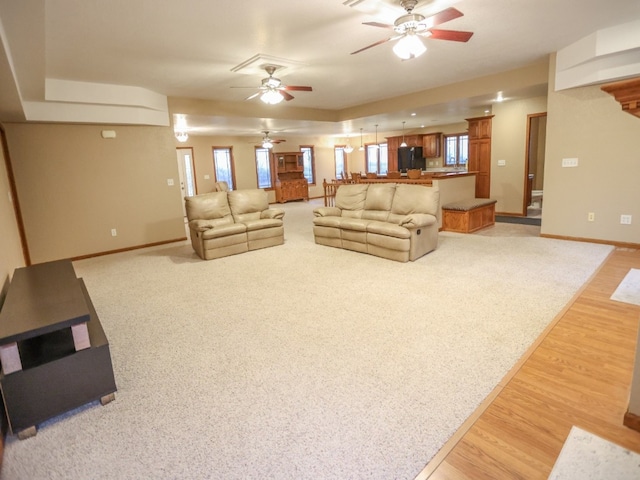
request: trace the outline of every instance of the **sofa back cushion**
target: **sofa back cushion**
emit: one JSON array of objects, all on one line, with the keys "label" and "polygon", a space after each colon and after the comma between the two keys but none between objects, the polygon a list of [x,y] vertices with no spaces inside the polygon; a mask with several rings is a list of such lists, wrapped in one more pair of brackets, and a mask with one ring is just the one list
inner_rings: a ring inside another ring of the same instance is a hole
[{"label": "sofa back cushion", "polygon": [[396,183],[382,183],[378,184],[371,184],[368,189],[362,218],[382,221],[386,221],[389,215],[391,209],[396,187]]},{"label": "sofa back cushion", "polygon": [[335,199],[335,207],[342,209],[342,217],[361,218],[364,207],[369,185],[367,184],[348,184],[346,185],[342,185],[337,189]]},{"label": "sofa back cushion", "polygon": [[213,220],[213,224],[220,224],[233,223],[233,220],[227,199],[227,192],[212,192],[189,197],[185,197],[185,203],[187,215],[189,221],[196,220]]},{"label": "sofa back cushion", "polygon": [[245,190],[236,190],[227,192],[230,206],[231,212],[236,222],[255,220],[261,219],[261,211],[269,209],[268,195],[263,189],[247,189]]},{"label": "sofa back cushion", "polygon": [[429,214],[439,217],[439,189],[435,186],[429,186],[406,184],[398,184],[395,193],[391,209],[392,215],[401,216],[408,215],[414,213]]}]

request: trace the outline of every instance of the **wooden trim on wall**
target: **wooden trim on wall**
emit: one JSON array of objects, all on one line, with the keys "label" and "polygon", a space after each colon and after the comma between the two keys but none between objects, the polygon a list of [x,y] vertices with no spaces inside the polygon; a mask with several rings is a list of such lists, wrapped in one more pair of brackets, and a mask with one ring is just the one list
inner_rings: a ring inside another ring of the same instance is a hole
[{"label": "wooden trim on wall", "polygon": [[640,432],[640,416],[639,416],[628,411],[627,411],[624,416],[623,424],[627,427],[633,430]]},{"label": "wooden trim on wall", "polygon": [[145,248],[162,245],[179,242],[186,241],[188,237],[183,237],[174,239],[135,246],[112,250],[94,253],[70,258],[69,260],[74,261],[97,257],[102,256],[130,251]]},{"label": "wooden trim on wall", "polygon": [[0,143],[1,141],[4,156],[6,169],[9,183],[11,198],[19,232],[25,265],[30,267],[31,263],[30,255],[19,201],[15,181],[6,134],[4,128],[0,124]]},{"label": "wooden trim on wall", "polygon": [[621,248],[640,249],[640,243],[622,242],[606,240],[587,238],[566,236],[546,234],[540,234],[540,237],[547,238],[565,240],[600,244],[611,245]]}]

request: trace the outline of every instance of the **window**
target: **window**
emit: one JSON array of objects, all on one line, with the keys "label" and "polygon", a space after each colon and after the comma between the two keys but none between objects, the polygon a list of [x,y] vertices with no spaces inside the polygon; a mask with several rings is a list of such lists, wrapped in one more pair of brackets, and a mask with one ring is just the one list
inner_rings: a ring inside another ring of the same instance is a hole
[{"label": "window", "polygon": [[367,173],[376,173],[382,175],[386,175],[388,170],[388,152],[386,143],[382,143],[377,145],[375,144],[367,144],[365,152],[366,156]]},{"label": "window", "polygon": [[467,165],[468,157],[468,134],[456,134],[452,135],[444,135],[444,166],[449,167],[464,167]]},{"label": "window", "polygon": [[227,182],[230,190],[235,189],[234,176],[235,178],[231,148],[229,147],[213,147],[213,153],[215,176],[217,182],[223,181]]},{"label": "window", "polygon": [[343,175],[346,176],[347,168],[347,155],[344,150],[345,146],[334,146],[335,170],[335,178],[339,179],[343,178]]},{"label": "window", "polygon": [[314,155],[313,146],[300,146],[300,150],[303,154],[304,170],[304,176],[307,180],[309,184],[315,184],[315,174]]},{"label": "window", "polygon": [[273,183],[272,178],[273,178],[272,171],[270,149],[258,147],[255,150],[256,165],[258,184],[258,188],[263,188],[267,189],[273,187]]}]

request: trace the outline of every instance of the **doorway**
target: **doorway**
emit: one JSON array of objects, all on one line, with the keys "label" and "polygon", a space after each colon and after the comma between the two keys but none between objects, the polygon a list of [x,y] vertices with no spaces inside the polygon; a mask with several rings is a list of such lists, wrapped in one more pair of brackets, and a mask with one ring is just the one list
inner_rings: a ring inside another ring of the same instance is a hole
[{"label": "doorway", "polygon": [[547,113],[531,114],[527,116],[527,141],[525,175],[525,193],[523,205],[523,215],[530,218],[541,218],[542,214],[543,202],[544,167],[545,155],[546,135]]},{"label": "doorway", "polygon": [[[193,160],[193,150],[191,147],[176,148],[179,175],[179,179],[182,197],[184,197],[196,195],[197,192],[195,180],[195,170]],[[183,214],[186,220],[186,207],[183,201]]]}]

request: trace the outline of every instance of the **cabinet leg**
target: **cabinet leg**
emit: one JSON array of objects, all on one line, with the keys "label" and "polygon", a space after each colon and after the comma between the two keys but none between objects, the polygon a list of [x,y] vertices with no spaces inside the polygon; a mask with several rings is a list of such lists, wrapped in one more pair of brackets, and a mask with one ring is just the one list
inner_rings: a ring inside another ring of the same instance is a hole
[{"label": "cabinet leg", "polygon": [[102,397],[101,396],[100,402],[103,406],[115,400],[115,393],[111,393]]},{"label": "cabinet leg", "polygon": [[24,440],[31,437],[35,436],[37,434],[37,430],[36,426],[31,426],[17,433],[17,435],[20,440]]}]

